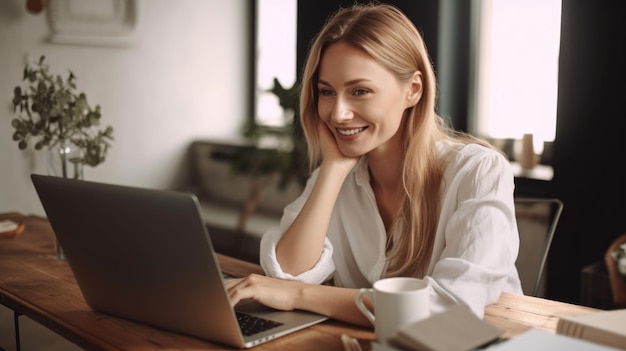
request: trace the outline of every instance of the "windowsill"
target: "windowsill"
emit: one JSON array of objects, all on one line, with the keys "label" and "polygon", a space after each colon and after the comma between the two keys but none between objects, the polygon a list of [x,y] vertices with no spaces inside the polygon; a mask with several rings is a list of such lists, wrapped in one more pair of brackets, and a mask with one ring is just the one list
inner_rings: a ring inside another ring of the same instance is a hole
[{"label": "windowsill", "polygon": [[523,178],[539,180],[544,181],[551,181],[553,178],[553,169],[551,166],[538,164],[534,168],[530,169],[522,169],[521,165],[517,162],[512,161],[511,164],[514,174],[516,178]]}]

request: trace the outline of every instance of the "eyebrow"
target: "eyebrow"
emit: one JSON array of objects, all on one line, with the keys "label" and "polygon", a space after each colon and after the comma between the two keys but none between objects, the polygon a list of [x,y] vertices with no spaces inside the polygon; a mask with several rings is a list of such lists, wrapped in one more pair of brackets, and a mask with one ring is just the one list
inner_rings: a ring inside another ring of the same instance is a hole
[{"label": "eyebrow", "polygon": [[[357,79],[351,80],[345,83],[344,82],[344,86],[349,86],[357,84],[361,82],[367,81],[371,81],[368,79],[363,78],[359,78]],[[332,86],[331,84],[323,80],[319,79],[318,82],[318,84],[324,84],[322,85]]]}]

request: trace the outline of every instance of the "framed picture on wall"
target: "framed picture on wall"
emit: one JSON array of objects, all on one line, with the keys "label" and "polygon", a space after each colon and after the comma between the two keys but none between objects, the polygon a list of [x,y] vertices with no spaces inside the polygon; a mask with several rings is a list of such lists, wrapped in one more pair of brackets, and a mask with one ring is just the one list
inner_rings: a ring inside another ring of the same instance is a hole
[{"label": "framed picture on wall", "polygon": [[135,43],[134,33],[137,22],[137,5],[136,0],[57,0],[48,2],[47,15],[47,20],[50,31],[49,41],[52,43],[80,45],[111,46],[117,46],[122,47],[131,46]]}]

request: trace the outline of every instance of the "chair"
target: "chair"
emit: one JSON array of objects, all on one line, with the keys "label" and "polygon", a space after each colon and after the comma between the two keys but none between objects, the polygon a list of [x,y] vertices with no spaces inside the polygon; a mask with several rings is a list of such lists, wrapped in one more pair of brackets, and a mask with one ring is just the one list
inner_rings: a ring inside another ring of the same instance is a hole
[{"label": "chair", "polygon": [[544,275],[547,259],[557,225],[563,210],[563,203],[560,199],[554,198],[522,197],[515,197],[515,204],[516,217],[520,239],[520,247],[516,264],[520,277],[523,290],[526,295],[541,297],[545,297],[545,279]]}]

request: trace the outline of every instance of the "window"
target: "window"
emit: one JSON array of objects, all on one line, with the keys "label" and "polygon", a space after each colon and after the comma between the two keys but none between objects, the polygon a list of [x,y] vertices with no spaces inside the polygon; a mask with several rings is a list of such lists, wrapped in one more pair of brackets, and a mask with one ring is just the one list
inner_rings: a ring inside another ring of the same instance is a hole
[{"label": "window", "polygon": [[284,126],[291,116],[286,116],[275,95],[269,91],[274,85],[274,78],[276,78],[284,88],[291,88],[296,81],[296,64],[297,2],[292,0],[257,0],[256,56],[256,66],[255,109],[255,120],[258,125],[277,127]]},{"label": "window", "polygon": [[554,141],[556,130],[557,96],[558,82],[558,60],[560,40],[561,0],[488,0],[475,2],[478,22],[476,37],[477,41],[476,86],[475,105],[472,131],[475,135],[497,139],[521,139],[524,134],[532,133],[536,153],[541,153],[544,141]]}]

